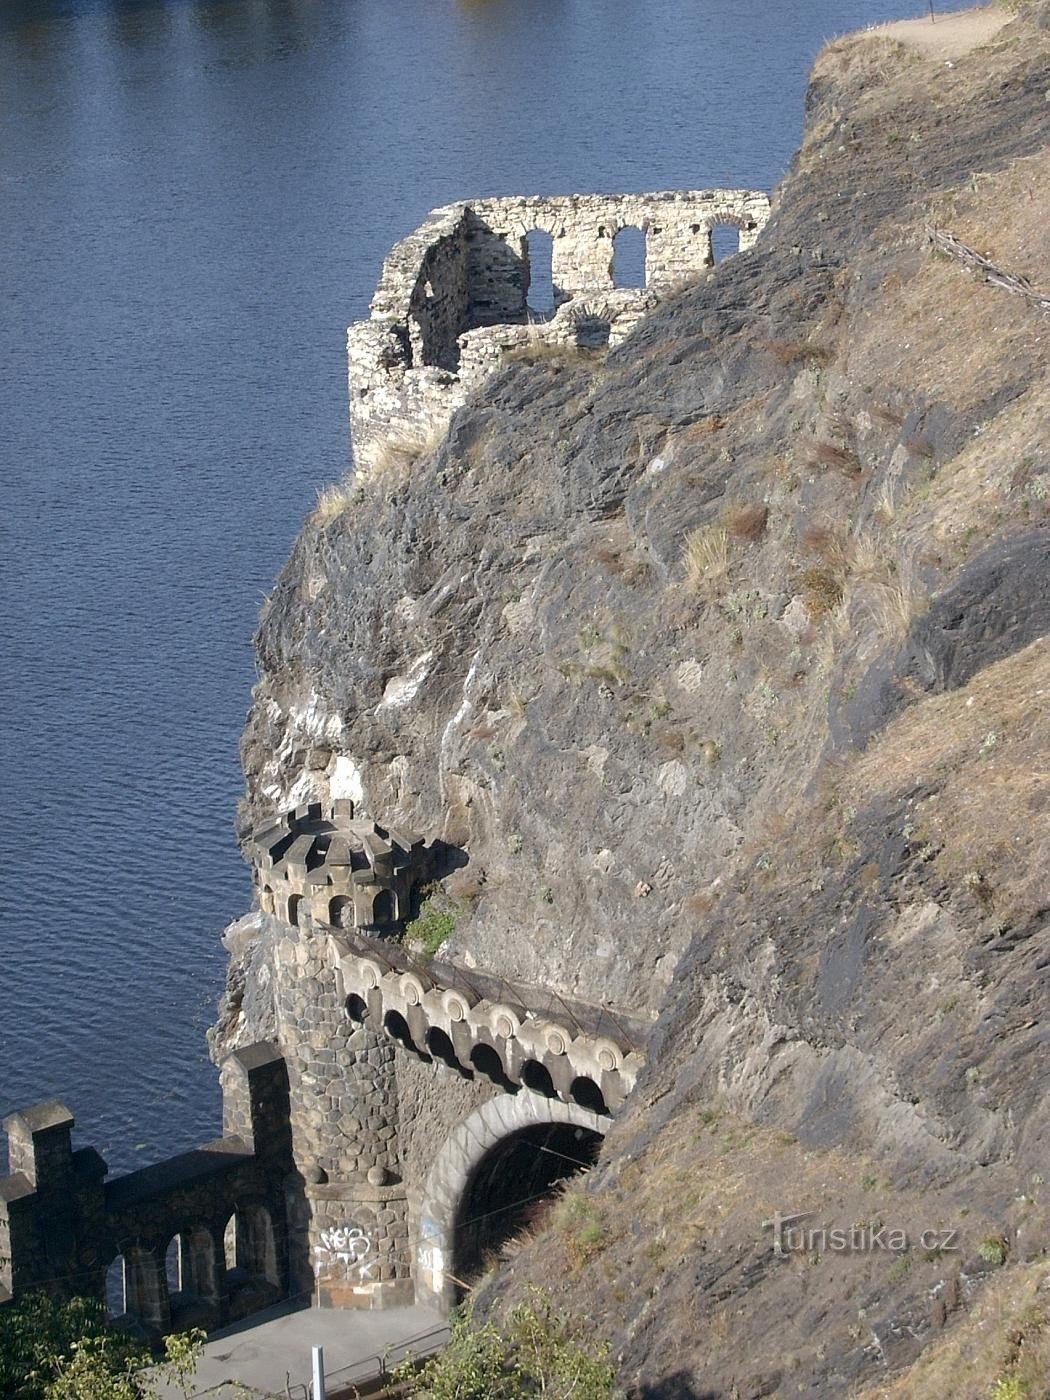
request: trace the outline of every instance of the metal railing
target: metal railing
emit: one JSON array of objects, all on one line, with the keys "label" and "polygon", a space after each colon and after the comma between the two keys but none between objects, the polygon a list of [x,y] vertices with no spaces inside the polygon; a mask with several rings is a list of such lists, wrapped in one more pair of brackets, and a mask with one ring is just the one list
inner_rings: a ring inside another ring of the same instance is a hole
[{"label": "metal railing", "polygon": [[[324,1371],[324,1383],[328,1400],[332,1400],[343,1391],[351,1387],[372,1387],[391,1378],[394,1371],[407,1360],[426,1357],[435,1353],[448,1340],[449,1328],[443,1324],[340,1367]],[[286,1383],[285,1392],[287,1400],[314,1400],[312,1383]]]}]

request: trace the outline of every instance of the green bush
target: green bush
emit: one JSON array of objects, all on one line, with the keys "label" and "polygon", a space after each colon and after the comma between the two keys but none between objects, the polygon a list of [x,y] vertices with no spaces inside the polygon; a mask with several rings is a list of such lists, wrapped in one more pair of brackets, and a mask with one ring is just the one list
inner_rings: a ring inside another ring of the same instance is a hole
[{"label": "green bush", "polygon": [[405,928],[405,941],[419,943],[426,954],[434,955],[455,930],[457,918],[455,909],[441,909],[431,900],[426,900],[421,907],[418,917],[407,924]]},{"label": "green bush", "polygon": [[396,1380],[407,1384],[410,1396],[425,1396],[429,1400],[518,1400],[538,1394],[557,1400],[614,1400],[619,1394],[606,1343],[594,1345],[583,1322],[555,1311],[549,1298],[539,1289],[531,1288],[529,1303],[516,1306],[500,1327],[495,1322],[477,1323],[469,1306],[453,1316],[449,1344],[417,1371],[409,1361],[397,1370]]}]

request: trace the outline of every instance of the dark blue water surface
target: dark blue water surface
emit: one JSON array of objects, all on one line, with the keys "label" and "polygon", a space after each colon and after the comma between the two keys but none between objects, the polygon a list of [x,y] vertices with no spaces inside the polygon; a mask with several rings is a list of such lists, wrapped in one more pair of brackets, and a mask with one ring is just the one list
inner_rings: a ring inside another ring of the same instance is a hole
[{"label": "dark blue water surface", "polygon": [[77,1113],[79,1134],[121,1169],[215,1134],[219,1098],[202,1039],[223,979],[222,925],[245,909],[248,886],[230,825],[239,783],[237,744],[254,674],[249,641],[259,604],[319,486],[348,468],[343,328],[365,312],[383,254],[433,206],[471,194],[775,184],[799,138],[805,72],[820,42],[838,31],[919,12],[918,0],[376,0],[236,0],[232,3],[7,0],[0,8],[0,484],[2,823],[0,830],[0,1111],[57,1094]]}]

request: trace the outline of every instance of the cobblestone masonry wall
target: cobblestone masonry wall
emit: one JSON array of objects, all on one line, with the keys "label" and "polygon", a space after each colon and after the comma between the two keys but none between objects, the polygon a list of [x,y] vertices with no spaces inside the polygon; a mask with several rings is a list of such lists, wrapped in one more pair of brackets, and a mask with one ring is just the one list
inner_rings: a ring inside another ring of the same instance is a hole
[{"label": "cobblestone masonry wall", "polygon": [[275,946],[277,1031],[288,1066],[294,1160],[306,1184],[291,1225],[303,1243],[293,1280],[304,1292],[313,1288],[321,1306],[387,1306],[411,1297],[407,1197],[401,1173],[398,1139],[398,1089],[395,1071],[396,1047],[385,1035],[349,1021],[329,937],[314,929],[285,927]]},{"label": "cobblestone masonry wall", "polygon": [[[667,289],[713,265],[712,229],[721,224],[738,227],[741,252],[752,247],[769,214],[769,197],[756,190],[709,190],[630,195],[583,195],[482,199],[436,209],[419,228],[395,246],[384,263],[368,320],[348,328],[350,415],[357,470],[365,475],[380,464],[385,445],[418,451],[445,429],[453,412],[498,365],[506,353],[538,340],[557,345],[617,345]],[[543,320],[529,314],[530,275],[527,235],[535,229],[550,234],[555,312]],[[633,290],[614,287],[614,238],[626,227],[640,228],[645,238],[645,288]]]}]

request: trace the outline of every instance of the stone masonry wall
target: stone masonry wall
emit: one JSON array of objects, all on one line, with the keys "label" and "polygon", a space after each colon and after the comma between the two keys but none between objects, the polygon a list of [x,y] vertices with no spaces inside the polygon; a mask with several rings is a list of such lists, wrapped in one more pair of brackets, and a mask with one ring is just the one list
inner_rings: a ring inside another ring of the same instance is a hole
[{"label": "stone masonry wall", "polygon": [[[381,462],[385,445],[417,453],[444,431],[453,413],[510,351],[540,340],[559,346],[617,344],[669,288],[713,265],[712,229],[720,224],[738,227],[741,252],[752,247],[769,214],[769,197],[754,190],[711,190],[629,195],[582,195],[485,199],[442,207],[392,250],[385,262],[367,320],[347,330],[351,425],[357,470],[365,475]],[[555,312],[550,318],[538,318],[528,310],[530,271],[527,237],[532,229],[550,233]],[[615,288],[613,271],[615,235],[630,226],[645,234],[645,288]]]},{"label": "stone masonry wall", "polygon": [[397,1049],[384,1035],[349,1021],[329,937],[316,929],[284,926],[274,946],[278,1037],[288,1064],[294,1160],[306,1186],[291,1221],[292,1231],[302,1242],[293,1281],[323,1306],[387,1306],[410,1298],[407,1196],[401,1177],[398,1141],[398,1093],[394,1065]]}]

